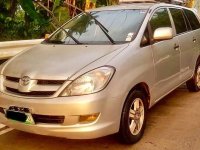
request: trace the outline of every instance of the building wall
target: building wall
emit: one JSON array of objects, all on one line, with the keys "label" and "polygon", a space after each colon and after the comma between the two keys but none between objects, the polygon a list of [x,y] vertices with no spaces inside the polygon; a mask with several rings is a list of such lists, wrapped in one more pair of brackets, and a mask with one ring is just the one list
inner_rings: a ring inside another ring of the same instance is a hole
[{"label": "building wall", "polygon": [[195,0],[194,4],[194,8],[197,9],[199,16],[200,14],[200,0]]}]

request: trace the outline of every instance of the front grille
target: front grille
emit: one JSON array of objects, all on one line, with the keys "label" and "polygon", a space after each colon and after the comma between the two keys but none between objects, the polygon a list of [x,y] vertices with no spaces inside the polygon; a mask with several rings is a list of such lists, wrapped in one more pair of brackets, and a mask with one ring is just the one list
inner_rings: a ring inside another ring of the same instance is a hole
[{"label": "front grille", "polygon": [[37,84],[40,85],[61,85],[66,81],[62,80],[38,80]]},{"label": "front grille", "polygon": [[22,96],[29,97],[48,97],[54,95],[57,90],[64,84],[65,80],[40,80],[42,79],[37,80],[31,79],[31,81],[35,81],[29,83],[34,85],[31,85],[31,89],[28,89],[32,92],[22,92],[18,90],[19,86],[20,78],[17,77],[5,76],[3,84],[4,86],[5,92]]},{"label": "front grille", "polygon": [[65,117],[63,116],[57,116],[43,115],[33,114],[32,116],[36,124],[38,123],[42,123],[55,124],[63,124],[64,122]]},{"label": "front grille", "polygon": [[6,80],[8,80],[14,82],[19,82],[20,79],[19,78],[6,76]]},{"label": "front grille", "polygon": [[10,92],[14,94],[17,94],[23,96],[25,96],[38,97],[36,96],[41,97],[51,96],[56,92],[54,91],[34,91],[26,93],[25,92],[21,92],[16,89],[6,87],[6,89],[9,93]]}]

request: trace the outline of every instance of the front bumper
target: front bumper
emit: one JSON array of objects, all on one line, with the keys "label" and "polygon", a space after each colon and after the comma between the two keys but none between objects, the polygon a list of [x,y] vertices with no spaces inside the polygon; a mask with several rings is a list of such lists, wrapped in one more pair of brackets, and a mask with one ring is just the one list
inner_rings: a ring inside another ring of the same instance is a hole
[{"label": "front bumper", "polygon": [[[47,99],[28,98],[16,97],[4,94],[5,93],[0,93],[0,107],[7,109],[11,106],[23,107],[24,108],[29,108],[33,114],[45,115],[54,116],[65,116],[64,124],[57,124],[39,123],[34,125],[30,125],[8,119],[6,118],[4,114],[0,112],[0,122],[10,127],[27,132],[38,134],[51,136],[62,137],[72,139],[87,139],[96,138],[104,136],[118,132],[120,123],[121,109],[122,109],[121,100],[107,96],[106,96],[105,92],[104,94],[100,93],[102,92],[94,94],[81,96],[68,97],[46,98]],[[78,122],[78,117],[82,115],[94,114],[95,113],[100,113],[98,119],[93,122],[89,123],[82,123]]]}]

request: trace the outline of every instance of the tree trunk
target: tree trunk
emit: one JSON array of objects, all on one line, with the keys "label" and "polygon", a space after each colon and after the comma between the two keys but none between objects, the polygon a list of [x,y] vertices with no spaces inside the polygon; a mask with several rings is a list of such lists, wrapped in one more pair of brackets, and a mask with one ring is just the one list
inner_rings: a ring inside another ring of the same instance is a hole
[{"label": "tree trunk", "polygon": [[[70,6],[68,6],[69,10],[69,14],[72,18],[74,14],[74,8],[73,8]],[[68,3],[75,6],[76,5],[76,1],[74,0],[65,0],[66,2],[67,3]]]},{"label": "tree trunk", "polygon": [[12,18],[14,18],[16,10],[17,10],[17,6],[18,2],[17,0],[10,0],[10,3],[11,5],[9,9],[9,16]]}]

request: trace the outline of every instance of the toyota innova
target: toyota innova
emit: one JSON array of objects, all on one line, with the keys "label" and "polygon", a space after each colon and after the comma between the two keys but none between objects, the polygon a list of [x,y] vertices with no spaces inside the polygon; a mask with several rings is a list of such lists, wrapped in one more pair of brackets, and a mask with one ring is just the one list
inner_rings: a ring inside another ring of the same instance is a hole
[{"label": "toyota innova", "polygon": [[116,133],[122,142],[129,143],[135,143],[142,137],[145,127],[148,109],[150,108],[166,95],[185,82],[189,90],[195,92],[200,91],[200,25],[199,18],[195,11],[181,6],[161,3],[123,3],[119,5],[104,7],[91,10],[80,14],[73,18],[58,29],[47,39],[40,44],[22,52],[1,65],[0,72],[0,122],[6,125],[16,129],[37,134],[75,139],[87,139],[96,138]]}]

